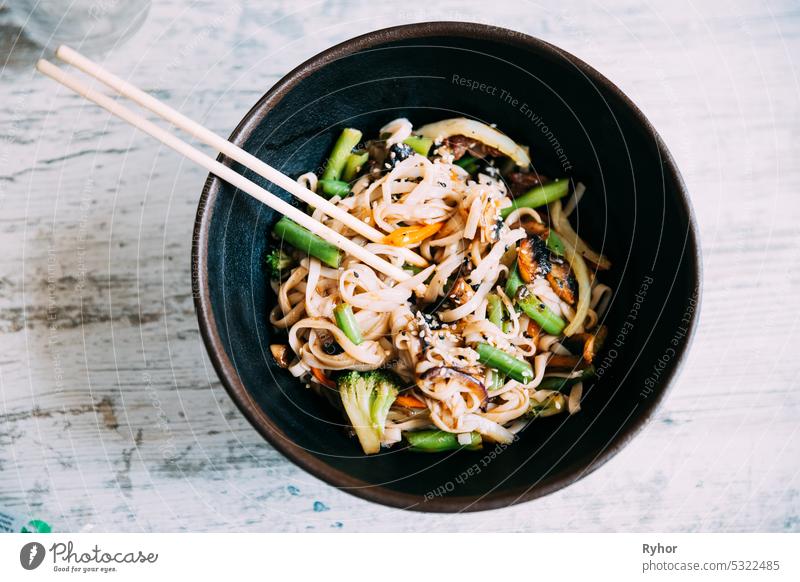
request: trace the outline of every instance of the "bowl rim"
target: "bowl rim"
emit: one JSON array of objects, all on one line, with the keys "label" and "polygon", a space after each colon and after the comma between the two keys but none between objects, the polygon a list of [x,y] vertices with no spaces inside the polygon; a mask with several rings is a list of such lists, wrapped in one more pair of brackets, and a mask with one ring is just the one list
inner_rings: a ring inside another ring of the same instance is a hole
[{"label": "bowl rim", "polygon": [[[592,81],[613,93],[653,138],[662,160],[663,175],[675,183],[679,200],[688,219],[686,255],[696,284],[696,303],[686,336],[664,376],[660,391],[648,398],[637,418],[617,434],[587,464],[582,457],[558,473],[527,487],[519,487],[478,496],[435,497],[424,501],[418,496],[367,483],[329,465],[293,442],[275,425],[248,392],[227,355],[213,314],[208,283],[208,235],[216,199],[223,181],[209,173],[198,205],[193,234],[191,264],[193,298],[202,338],[211,361],[225,389],[244,416],[271,445],[291,461],[312,475],[341,490],[366,500],[401,509],[437,513],[461,513],[502,508],[536,499],[563,488],[589,475],[611,459],[631,441],[653,417],[683,367],[684,361],[695,335],[702,302],[702,263],[696,218],[683,180],[673,158],[659,134],[637,106],[614,84],[592,67],[567,51],[535,37],[497,26],[468,22],[438,21],[400,25],[370,32],[342,42],[310,58],[289,72],[270,88],[247,113],[230,135],[229,140],[242,147],[254,129],[277,103],[302,80],[330,63],[352,54],[384,43],[438,36],[452,36],[491,41],[536,51],[568,61]],[[217,159],[228,166],[234,165],[230,159],[220,155]]]}]

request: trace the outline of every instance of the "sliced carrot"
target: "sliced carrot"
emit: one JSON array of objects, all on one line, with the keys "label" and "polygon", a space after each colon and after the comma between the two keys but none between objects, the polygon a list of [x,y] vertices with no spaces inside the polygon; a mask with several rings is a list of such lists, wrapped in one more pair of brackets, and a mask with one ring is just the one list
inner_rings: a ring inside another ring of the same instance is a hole
[{"label": "sliced carrot", "polygon": [[317,381],[319,383],[329,388],[336,389],[336,383],[324,374],[324,373],[320,368],[311,367],[312,374]]},{"label": "sliced carrot", "polygon": [[418,243],[437,233],[443,227],[444,222],[425,225],[418,225],[399,228],[384,237],[382,242],[389,245],[403,247]]},{"label": "sliced carrot", "polygon": [[395,403],[399,405],[404,407],[409,408],[419,409],[426,408],[426,404],[414,396],[406,394],[403,394],[396,397]]}]

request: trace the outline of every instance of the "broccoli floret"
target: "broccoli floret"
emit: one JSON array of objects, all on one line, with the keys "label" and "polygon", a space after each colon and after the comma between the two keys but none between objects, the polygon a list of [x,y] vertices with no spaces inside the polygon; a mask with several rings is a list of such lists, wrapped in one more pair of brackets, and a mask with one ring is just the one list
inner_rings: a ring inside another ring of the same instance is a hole
[{"label": "broccoli floret", "polygon": [[271,279],[280,279],[283,270],[285,270],[292,266],[294,260],[282,250],[277,248],[271,248],[265,256],[265,262],[270,272]]},{"label": "broccoli floret", "polygon": [[367,372],[349,371],[338,378],[338,386],[343,406],[351,424],[365,453],[372,454],[379,452],[381,439],[383,435],[388,412],[398,393],[399,382],[393,374],[385,371],[376,370]]}]

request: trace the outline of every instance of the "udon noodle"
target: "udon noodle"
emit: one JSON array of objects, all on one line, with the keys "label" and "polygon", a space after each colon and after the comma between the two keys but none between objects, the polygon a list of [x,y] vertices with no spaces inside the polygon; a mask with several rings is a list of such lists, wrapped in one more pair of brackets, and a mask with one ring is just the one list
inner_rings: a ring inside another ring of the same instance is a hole
[{"label": "udon noodle", "polygon": [[602,320],[612,289],[598,281],[595,274],[610,267],[609,260],[581,241],[568,220],[586,190],[567,179],[550,180],[530,170],[527,150],[491,127],[464,119],[447,120],[415,129],[407,119],[397,119],[384,126],[377,139],[361,144],[358,130],[346,130],[335,146],[321,179],[309,172],[297,180],[387,236],[380,242],[371,242],[318,210],[310,210],[314,218],[410,274],[406,281],[395,281],[351,256],[340,256],[337,268],[314,254],[314,244],[294,246],[278,240],[269,260],[277,303],[270,315],[270,324],[286,333],[286,343],[271,346],[278,363],[306,384],[342,407],[366,454],[405,440],[413,451],[437,451],[479,447],[483,441],[509,443],[532,418],[579,412],[584,382],[593,376],[593,362],[605,336]]}]

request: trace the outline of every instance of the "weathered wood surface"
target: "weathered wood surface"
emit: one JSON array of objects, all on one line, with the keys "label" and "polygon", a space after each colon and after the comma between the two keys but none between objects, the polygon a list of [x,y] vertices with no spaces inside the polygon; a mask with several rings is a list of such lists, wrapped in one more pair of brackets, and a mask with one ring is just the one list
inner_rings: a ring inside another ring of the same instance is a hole
[{"label": "weathered wood surface", "polygon": [[705,283],[701,327],[682,375],[654,422],[608,465],[577,484],[544,499],[505,510],[470,515],[440,516],[393,511],[359,500],[309,477],[264,443],[233,406],[211,369],[198,333],[190,292],[189,253],[194,214],[205,173],[31,71],[37,52],[0,11],[0,46],[5,64],[0,91],[0,506],[45,518],[60,530],[189,531],[246,530],[271,531],[391,530],[614,531],[796,531],[800,530],[800,450],[796,344],[800,287],[797,219],[800,184],[800,108],[797,66],[800,53],[800,11],[793,2],[642,3],[637,0],[589,3],[440,0],[434,7],[427,2],[230,2],[156,1],[142,30],[104,58],[108,67],[225,135],[257,98],[288,70],[331,44],[371,29],[412,21],[454,19],[496,23],[546,39],[580,56],[612,79],[638,103],[660,131],[682,168],[698,216],[704,253]]}]

